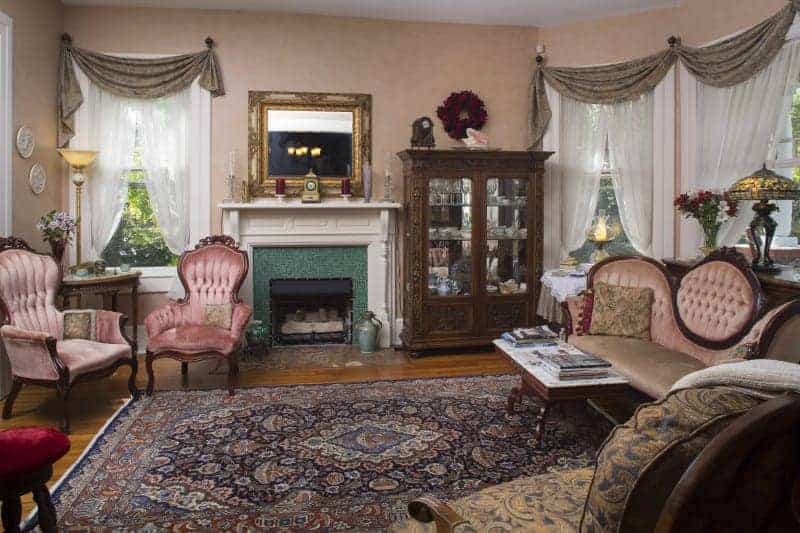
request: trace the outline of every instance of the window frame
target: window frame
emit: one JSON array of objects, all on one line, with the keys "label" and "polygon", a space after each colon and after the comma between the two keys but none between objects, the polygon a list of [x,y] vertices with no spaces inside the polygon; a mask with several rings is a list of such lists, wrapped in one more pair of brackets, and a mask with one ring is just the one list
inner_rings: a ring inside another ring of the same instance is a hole
[{"label": "window frame", "polygon": [[12,164],[14,139],[13,132],[13,19],[0,10],[0,78],[3,82],[0,88],[1,95],[0,100],[0,198],[0,236],[12,234],[13,186],[13,171]]},{"label": "window frame", "polygon": [[[198,80],[194,80],[190,88],[191,123],[190,130],[194,133],[189,165],[192,179],[189,185],[189,216],[190,228],[189,245],[210,234],[211,228],[211,94],[199,86]],[[177,266],[166,266],[162,267],[134,267],[141,273],[139,293],[168,293],[177,283]],[[88,132],[86,126],[89,122],[89,105],[82,105],[76,113],[74,146],[88,147]],[[148,59],[170,57],[165,54],[143,54],[113,53],[112,56]],[[76,76],[84,94],[89,94],[89,79],[80,68],[76,68]],[[75,191],[71,180],[65,180],[69,185],[69,211],[75,213]],[[83,231],[83,250],[90,250],[90,236],[88,231]],[[75,262],[75,246],[70,247],[70,261]],[[83,217],[87,218],[87,210],[83,209]],[[64,168],[66,176],[70,169]]]}]

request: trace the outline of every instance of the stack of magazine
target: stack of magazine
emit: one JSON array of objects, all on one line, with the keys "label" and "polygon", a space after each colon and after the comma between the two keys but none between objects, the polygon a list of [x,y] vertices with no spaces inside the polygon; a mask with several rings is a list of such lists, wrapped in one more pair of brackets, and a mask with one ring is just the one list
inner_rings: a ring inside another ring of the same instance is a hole
[{"label": "stack of magazine", "polygon": [[536,348],[532,351],[538,357],[541,367],[552,374],[560,380],[581,379],[594,379],[603,378],[608,376],[611,364],[600,358],[582,351],[566,343],[560,343],[555,347],[546,347]]},{"label": "stack of magazine", "polygon": [[501,338],[510,343],[516,347],[527,346],[534,346],[549,345],[554,346],[558,345],[556,341],[559,336],[546,326],[537,326],[530,328],[517,328],[502,334]]}]

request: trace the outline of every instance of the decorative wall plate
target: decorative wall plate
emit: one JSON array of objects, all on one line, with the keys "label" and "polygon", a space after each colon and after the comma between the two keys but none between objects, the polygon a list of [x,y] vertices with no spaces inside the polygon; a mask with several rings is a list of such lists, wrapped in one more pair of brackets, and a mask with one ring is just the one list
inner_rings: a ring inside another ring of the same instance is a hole
[{"label": "decorative wall plate", "polygon": [[32,191],[37,195],[41,194],[45,187],[47,180],[46,172],[41,163],[35,163],[31,168],[29,172],[29,184]]},{"label": "decorative wall plate", "polygon": [[16,137],[16,147],[20,156],[25,159],[30,158],[34,150],[36,142],[35,136],[33,130],[27,126],[23,126],[18,129]]}]

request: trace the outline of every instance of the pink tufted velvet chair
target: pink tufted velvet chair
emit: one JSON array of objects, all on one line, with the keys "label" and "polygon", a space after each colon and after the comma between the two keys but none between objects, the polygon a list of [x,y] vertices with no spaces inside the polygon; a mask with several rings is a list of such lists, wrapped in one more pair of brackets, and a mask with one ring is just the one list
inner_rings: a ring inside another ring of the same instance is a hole
[{"label": "pink tufted velvet chair", "polygon": [[131,366],[128,388],[134,400],[139,396],[135,386],[137,363],[133,342],[125,336],[123,327],[127,317],[119,313],[99,310],[94,312],[93,331],[87,331],[90,338],[64,338],[63,326],[65,313],[58,310],[54,304],[61,280],[61,270],[52,257],[34,252],[24,240],[0,237],[0,309],[3,319],[0,338],[11,365],[12,388],[3,408],[3,419],[11,417],[14,402],[23,384],[31,384],[54,387],[63,402],[62,430],[69,432],[69,396],[72,386],[79,382],[111,376],[121,364]]},{"label": "pink tufted velvet chair", "polygon": [[[238,292],[248,272],[249,262],[246,252],[239,250],[233,239],[227,236],[212,236],[202,239],[195,249],[182,255],[178,267],[178,273],[186,294],[183,300],[169,304],[150,313],[144,321],[148,336],[146,363],[148,375],[147,395],[153,394],[154,382],[153,361],[164,356],[182,361],[182,375],[188,374],[188,362],[206,359],[224,359],[228,361],[228,391],[233,396],[238,380],[238,354],[241,349],[244,331],[252,313],[251,308],[239,300]],[[226,328],[210,314],[221,313],[222,322],[231,322]]]}]

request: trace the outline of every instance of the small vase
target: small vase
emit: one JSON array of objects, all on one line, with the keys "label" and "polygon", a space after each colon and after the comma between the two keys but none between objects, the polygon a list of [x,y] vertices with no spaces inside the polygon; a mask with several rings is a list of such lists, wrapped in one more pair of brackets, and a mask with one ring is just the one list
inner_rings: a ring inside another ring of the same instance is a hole
[{"label": "small vase", "polygon": [[66,241],[62,240],[58,240],[56,241],[48,241],[50,245],[51,249],[51,255],[59,266],[63,266],[63,260],[66,248]]},{"label": "small vase", "polygon": [[703,244],[700,248],[701,252],[706,256],[707,256],[717,249],[717,237],[720,226],[718,223],[713,225],[703,226],[702,227],[704,237],[703,240]]}]

